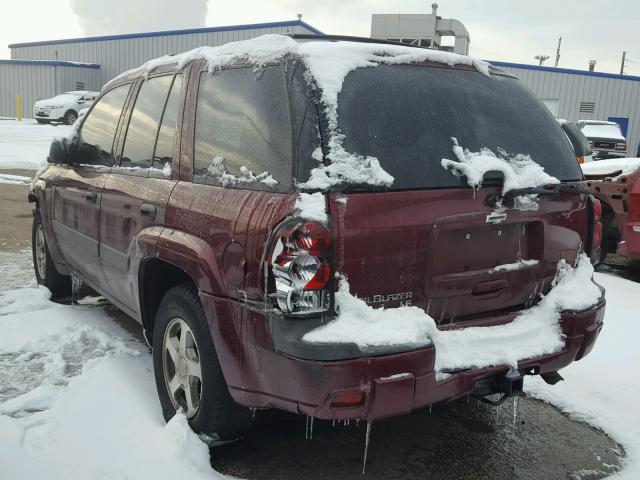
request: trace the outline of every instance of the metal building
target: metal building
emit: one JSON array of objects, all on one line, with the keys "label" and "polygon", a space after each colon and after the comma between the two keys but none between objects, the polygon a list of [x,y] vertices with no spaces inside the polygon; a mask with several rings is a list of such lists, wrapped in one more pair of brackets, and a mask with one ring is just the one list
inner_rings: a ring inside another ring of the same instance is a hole
[{"label": "metal building", "polygon": [[547,106],[556,117],[574,121],[581,119],[606,120],[618,123],[627,140],[627,156],[632,157],[639,156],[640,140],[640,77],[599,72],[492,61],[491,63],[519,77],[521,82],[536,94]]},{"label": "metal building", "polygon": [[[469,53],[470,37],[468,30],[459,20],[443,18],[437,15],[438,3],[432,3],[432,14],[373,14],[371,22],[371,37],[426,47],[445,50],[451,50],[457,53],[465,55]],[[454,47],[442,47],[442,37],[455,37]]]},{"label": "metal building", "polygon": [[102,77],[99,65],[91,63],[81,63],[62,61],[25,60],[0,60],[0,117],[17,117],[17,99],[21,97],[24,117],[32,117],[32,105],[39,99],[52,97],[60,92],[75,90],[99,90],[102,85]]},{"label": "metal building", "polygon": [[205,45],[214,46],[233,41],[250,39],[265,34],[312,33],[320,34],[320,31],[300,20],[280,22],[155,32],[34,42],[13,44],[9,45],[12,59],[52,59],[96,63],[100,65],[103,84],[124,71],[140,65],[146,61],[163,55],[179,53]]},{"label": "metal building", "polygon": [[99,90],[104,83],[126,70],[138,66],[148,60],[167,54],[180,53],[203,45],[214,46],[233,41],[249,39],[265,34],[311,33],[316,34],[323,33],[301,20],[291,21],[155,32],[22,43],[9,45],[12,60],[0,60],[0,117],[16,117],[16,97],[21,93],[24,115],[28,117],[32,116],[32,108],[35,101],[66,91],[82,89],[77,87],[83,83],[87,90]]}]

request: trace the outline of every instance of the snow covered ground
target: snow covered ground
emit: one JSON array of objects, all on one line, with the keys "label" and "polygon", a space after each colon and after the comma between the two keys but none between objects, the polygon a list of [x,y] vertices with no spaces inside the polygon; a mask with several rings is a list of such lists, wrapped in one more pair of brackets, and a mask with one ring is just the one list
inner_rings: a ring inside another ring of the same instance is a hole
[{"label": "snow covered ground", "polygon": [[[22,279],[23,284],[0,284],[0,365],[0,470],[2,480],[37,478],[57,479],[78,478],[125,479],[227,478],[211,469],[208,448],[188,427],[184,417],[178,416],[165,425],[156,396],[150,356],[142,344],[123,329],[95,299],[88,299],[78,306],[61,305],[48,301],[48,291],[36,287],[25,275],[27,252],[13,255],[21,260],[13,262],[16,273],[6,264],[2,274]],[[628,459],[624,470],[615,478],[640,479],[640,377],[634,372],[640,356],[636,343],[640,333],[637,317],[637,299],[640,295],[640,284],[605,274],[596,274],[596,279],[608,289],[608,303],[605,328],[592,354],[562,371],[566,381],[552,387],[534,379],[527,379],[528,394],[556,405],[570,415],[603,430],[627,449]]]},{"label": "snow covered ground", "polygon": [[25,119],[21,122],[13,120],[0,120],[0,169],[30,169],[37,170],[47,157],[51,141],[55,137],[60,137],[68,135],[73,127],[64,125],[41,125],[32,119]]}]

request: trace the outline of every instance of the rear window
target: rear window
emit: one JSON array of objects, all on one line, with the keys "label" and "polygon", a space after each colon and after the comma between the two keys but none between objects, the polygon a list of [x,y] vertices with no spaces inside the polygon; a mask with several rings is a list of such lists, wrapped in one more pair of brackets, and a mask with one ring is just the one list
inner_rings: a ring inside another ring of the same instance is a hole
[{"label": "rear window", "polygon": [[[582,176],[573,152],[558,124],[545,106],[522,87],[516,79],[501,76],[487,77],[477,72],[415,65],[380,65],[373,68],[359,68],[348,75],[338,99],[338,118],[340,131],[345,135],[344,146],[349,152],[376,157],[384,169],[396,179],[389,190],[453,187],[466,185],[465,181],[447,172],[440,163],[443,158],[454,159],[451,138],[456,137],[463,148],[476,151],[486,147],[497,153],[500,148],[511,154],[528,154],[551,175],[563,180],[579,180]],[[352,187],[347,185],[340,188],[347,190]]]}]

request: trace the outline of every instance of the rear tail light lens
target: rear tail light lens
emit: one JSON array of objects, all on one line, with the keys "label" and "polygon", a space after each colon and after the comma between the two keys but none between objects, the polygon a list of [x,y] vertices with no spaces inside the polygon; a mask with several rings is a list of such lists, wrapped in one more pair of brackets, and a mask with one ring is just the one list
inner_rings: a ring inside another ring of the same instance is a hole
[{"label": "rear tail light lens", "polygon": [[602,205],[599,199],[594,199],[593,202],[594,221],[599,223],[602,217]]},{"label": "rear tail light lens", "polygon": [[589,195],[589,200],[591,203],[591,212],[592,218],[590,219],[591,229],[590,249],[589,253],[591,256],[593,262],[597,261],[600,255],[600,251],[603,235],[603,226],[601,222],[602,216],[602,205],[599,199]]},{"label": "rear tail light lens", "polygon": [[585,159],[584,160],[584,156],[577,156],[577,161],[579,164],[583,164]]},{"label": "rear tail light lens", "polygon": [[331,245],[331,236],[326,226],[317,222],[298,220],[290,220],[277,227],[269,243],[270,250],[266,266],[268,270],[267,286],[269,296],[274,300],[275,306],[287,315],[301,315],[325,312],[329,309],[331,297],[330,281],[332,277],[332,272],[329,256]]}]

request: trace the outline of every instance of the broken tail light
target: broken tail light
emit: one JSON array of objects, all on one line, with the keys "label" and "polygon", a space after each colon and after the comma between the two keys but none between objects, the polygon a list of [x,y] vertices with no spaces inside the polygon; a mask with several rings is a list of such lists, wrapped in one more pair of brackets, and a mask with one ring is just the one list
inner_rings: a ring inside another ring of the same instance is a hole
[{"label": "broken tail light", "polygon": [[599,199],[589,195],[589,199],[591,207],[590,210],[592,218],[590,219],[591,227],[590,252],[593,262],[594,259],[599,257],[603,234],[603,227],[601,222],[602,216],[602,205]]},{"label": "broken tail light", "polygon": [[330,261],[331,236],[327,227],[322,223],[297,219],[290,219],[276,228],[269,242],[266,264],[267,272],[267,294],[274,302],[274,306],[287,315],[298,316],[325,312],[330,309],[332,269]]}]

